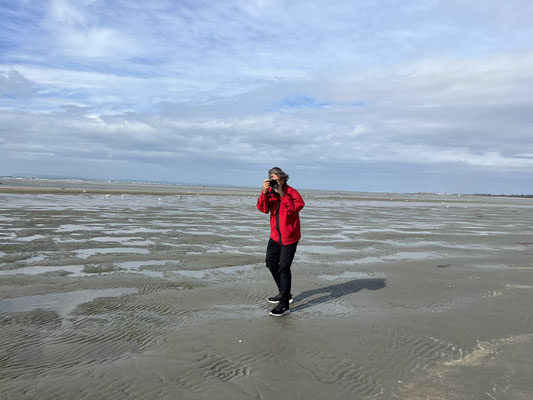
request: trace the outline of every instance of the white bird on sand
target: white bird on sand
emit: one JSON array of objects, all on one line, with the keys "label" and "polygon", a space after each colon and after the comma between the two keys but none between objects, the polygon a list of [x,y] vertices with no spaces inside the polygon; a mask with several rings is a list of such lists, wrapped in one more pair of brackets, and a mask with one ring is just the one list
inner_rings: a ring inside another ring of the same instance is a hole
[{"label": "white bird on sand", "polygon": [[109,198],[112,196],[110,194],[106,194],[105,197],[105,198]]}]

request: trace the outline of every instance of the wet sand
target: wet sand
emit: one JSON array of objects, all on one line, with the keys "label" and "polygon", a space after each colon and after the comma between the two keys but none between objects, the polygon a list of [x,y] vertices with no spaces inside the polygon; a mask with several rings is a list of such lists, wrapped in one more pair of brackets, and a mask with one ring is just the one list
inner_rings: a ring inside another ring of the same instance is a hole
[{"label": "wet sand", "polygon": [[533,355],[533,199],[521,199],[467,196],[376,194],[301,191],[307,204],[301,214],[303,235],[293,266],[293,313],[283,318],[270,317],[266,297],[274,293],[272,280],[263,263],[268,233],[268,217],[256,211],[257,189],[186,187],[104,183],[4,180],[0,188],[0,364],[0,396],[9,399],[149,399],[456,399],[533,399],[533,384],[530,378]]}]

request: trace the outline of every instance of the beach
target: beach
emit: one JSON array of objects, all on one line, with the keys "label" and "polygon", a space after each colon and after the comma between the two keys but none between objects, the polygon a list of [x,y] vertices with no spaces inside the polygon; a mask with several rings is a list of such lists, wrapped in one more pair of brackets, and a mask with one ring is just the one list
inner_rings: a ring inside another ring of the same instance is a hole
[{"label": "beach", "polygon": [[466,195],[364,193],[300,190],[306,205],[301,214],[302,236],[292,268],[294,301],[291,314],[281,318],[270,317],[267,297],[277,293],[263,259],[270,230],[268,217],[255,208],[260,189],[206,186],[18,179],[5,179],[0,186],[0,394],[3,399],[411,399],[532,399],[533,317],[533,199]]}]

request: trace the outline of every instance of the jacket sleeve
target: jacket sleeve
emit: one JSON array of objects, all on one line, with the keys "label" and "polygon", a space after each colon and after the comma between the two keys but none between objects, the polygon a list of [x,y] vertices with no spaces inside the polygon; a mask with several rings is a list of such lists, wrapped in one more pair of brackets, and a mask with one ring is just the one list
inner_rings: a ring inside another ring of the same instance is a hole
[{"label": "jacket sleeve", "polygon": [[258,210],[266,214],[270,211],[270,201],[269,197],[262,192],[261,193],[257,202],[257,206]]},{"label": "jacket sleeve", "polygon": [[295,213],[298,213],[305,205],[304,201],[298,191],[292,188],[281,200],[282,204],[284,205],[288,215]]}]

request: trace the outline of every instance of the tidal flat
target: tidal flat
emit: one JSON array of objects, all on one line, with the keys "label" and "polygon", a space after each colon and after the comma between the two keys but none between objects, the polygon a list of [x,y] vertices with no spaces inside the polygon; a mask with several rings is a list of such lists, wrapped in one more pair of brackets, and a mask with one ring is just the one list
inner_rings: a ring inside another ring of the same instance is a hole
[{"label": "tidal flat", "polygon": [[306,204],[301,213],[302,236],[293,265],[293,313],[280,319],[268,316],[267,297],[275,293],[273,281],[263,262],[269,231],[268,217],[255,209],[259,189],[38,180],[5,180],[0,187],[0,398],[13,399],[324,399],[488,399],[533,399],[533,384],[530,378],[533,354],[533,199],[458,195],[331,192],[300,190]]}]

